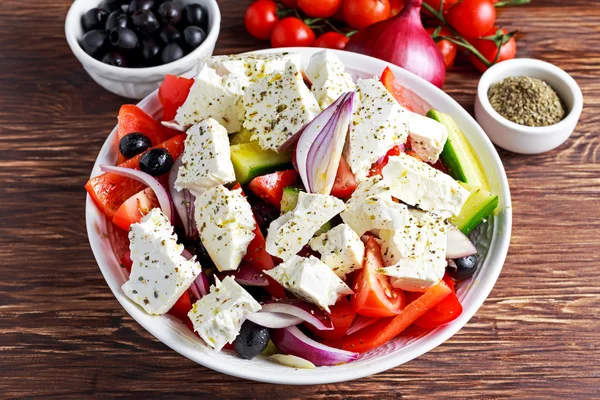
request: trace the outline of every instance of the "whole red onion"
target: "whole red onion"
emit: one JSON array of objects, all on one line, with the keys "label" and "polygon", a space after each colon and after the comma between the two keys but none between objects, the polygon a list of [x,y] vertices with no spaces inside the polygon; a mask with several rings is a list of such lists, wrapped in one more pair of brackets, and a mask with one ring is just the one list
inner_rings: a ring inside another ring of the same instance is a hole
[{"label": "whole red onion", "polygon": [[390,19],[373,24],[361,30],[353,36],[347,44],[345,50],[356,52],[375,57],[397,65],[420,76],[438,87],[442,87],[445,79],[446,70],[441,52],[433,40],[423,27],[420,16],[420,11],[422,0],[407,0],[405,5],[401,12]]}]

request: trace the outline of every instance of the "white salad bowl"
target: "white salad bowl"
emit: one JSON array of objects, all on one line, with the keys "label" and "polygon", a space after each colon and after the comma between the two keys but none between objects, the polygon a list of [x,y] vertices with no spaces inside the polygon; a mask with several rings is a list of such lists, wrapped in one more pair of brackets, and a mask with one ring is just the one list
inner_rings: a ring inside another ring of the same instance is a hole
[{"label": "white salad bowl", "polygon": [[[126,276],[111,248],[108,221],[88,195],[86,206],[86,221],[90,244],[101,271],[115,296],[126,311],[149,332],[166,345],[188,358],[211,369],[234,376],[257,381],[282,384],[321,384],[351,380],[378,373],[405,363],[431,350],[447,340],[466,324],[479,308],[490,293],[501,271],[509,246],[512,222],[511,202],[507,178],[500,159],[493,145],[474,119],[455,101],[441,90],[417,76],[398,67],[377,59],[350,52],[335,51],[353,77],[371,77],[380,74],[386,66],[390,67],[401,84],[415,93],[434,108],[451,115],[465,134],[482,163],[483,168],[493,192],[499,195],[499,206],[495,215],[470,235],[478,248],[480,265],[477,272],[472,278],[457,285],[457,294],[463,306],[463,313],[455,320],[433,331],[401,335],[385,345],[362,355],[355,361],[347,364],[311,369],[297,369],[277,364],[260,356],[252,360],[245,360],[228,351],[216,352],[208,347],[182,323],[169,316],[150,316],[126,297],[121,288],[126,280]],[[117,156],[114,144],[116,127],[108,137],[99,154],[91,175],[100,175],[100,164],[115,164]],[[160,117],[162,112],[156,91],[137,104],[154,117]],[[312,48],[291,48],[261,51],[266,52],[288,51],[300,53],[305,66],[312,54],[320,50]]]}]

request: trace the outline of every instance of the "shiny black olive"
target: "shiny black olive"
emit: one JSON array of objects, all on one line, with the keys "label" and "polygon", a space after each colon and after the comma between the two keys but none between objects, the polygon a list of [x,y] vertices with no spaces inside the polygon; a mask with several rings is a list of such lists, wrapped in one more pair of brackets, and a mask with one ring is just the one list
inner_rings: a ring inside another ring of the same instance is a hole
[{"label": "shiny black olive", "polygon": [[164,48],[161,54],[161,60],[163,64],[166,64],[177,60],[183,57],[185,54],[182,48],[176,43],[168,43]]},{"label": "shiny black olive", "polygon": [[472,255],[464,257],[453,260],[449,260],[448,266],[446,269],[450,276],[456,280],[464,280],[469,278],[473,276],[476,271],[478,267],[478,261],[476,255]]},{"label": "shiny black olive", "polygon": [[101,8],[92,8],[82,15],[81,19],[81,23],[85,33],[95,29],[103,29],[106,23],[108,16],[108,12]]},{"label": "shiny black olive", "polygon": [[155,4],[154,0],[132,0],[129,4],[129,13],[133,13],[139,10],[149,10],[153,8]]},{"label": "shiny black olive", "polygon": [[206,39],[206,35],[205,31],[201,28],[196,26],[188,26],[183,32],[184,42],[189,51],[190,51],[198,47]]},{"label": "shiny black olive", "polygon": [[240,356],[246,359],[252,359],[261,353],[267,346],[270,339],[269,330],[250,321],[246,320],[242,325],[241,329],[233,344],[235,349]]},{"label": "shiny black olive", "polygon": [[131,15],[132,24],[135,29],[141,34],[145,36],[149,36],[157,32],[160,27],[160,25],[154,13],[150,10],[138,10]]},{"label": "shiny black olive", "polygon": [[88,54],[93,57],[98,56],[106,47],[108,42],[107,37],[107,33],[102,29],[96,29],[88,32],[82,37],[81,41],[81,45],[84,51]]},{"label": "shiny black olive", "polygon": [[100,3],[99,8],[100,8],[104,9],[110,13],[111,12],[116,11],[121,9],[121,7],[122,1],[118,0],[105,0]]},{"label": "shiny black olive", "polygon": [[127,67],[127,63],[125,57],[119,53],[115,52],[108,52],[101,60],[102,62],[111,65],[121,67]]},{"label": "shiny black olive", "polygon": [[163,148],[156,148],[148,151],[141,157],[139,165],[140,165],[140,170],[149,174],[152,176],[159,176],[169,172],[174,162],[170,152]]},{"label": "shiny black olive", "polygon": [[196,4],[188,4],[183,8],[182,15],[182,22],[183,26],[198,26],[206,30],[208,23],[208,17],[206,12],[200,5]]},{"label": "shiny black olive", "polygon": [[134,31],[128,28],[118,28],[111,31],[109,35],[109,39],[111,44],[115,47],[119,49],[127,50],[131,50],[136,48],[138,44],[138,40],[137,36]]},{"label": "shiny black olive", "polygon": [[119,143],[119,150],[122,155],[127,158],[131,158],[145,151],[152,146],[152,143],[148,136],[142,133],[138,132],[132,132],[122,137]]},{"label": "shiny black olive", "polygon": [[182,14],[182,9],[180,5],[175,1],[167,1],[158,6],[158,16],[163,24],[168,24],[175,25],[181,20]]},{"label": "shiny black olive", "polygon": [[127,27],[128,19],[127,15],[123,11],[117,10],[119,11],[114,11],[110,13],[106,22],[105,29],[110,32],[112,30],[118,28],[123,28]]},{"label": "shiny black olive", "polygon": [[159,45],[159,41],[151,38],[142,41],[140,47],[140,51],[141,59],[145,64],[150,65],[155,64],[158,60],[158,56],[161,50],[161,46]]},{"label": "shiny black olive", "polygon": [[181,32],[171,25],[165,25],[161,30],[159,34],[159,36],[164,43],[171,43],[179,41],[181,38]]}]

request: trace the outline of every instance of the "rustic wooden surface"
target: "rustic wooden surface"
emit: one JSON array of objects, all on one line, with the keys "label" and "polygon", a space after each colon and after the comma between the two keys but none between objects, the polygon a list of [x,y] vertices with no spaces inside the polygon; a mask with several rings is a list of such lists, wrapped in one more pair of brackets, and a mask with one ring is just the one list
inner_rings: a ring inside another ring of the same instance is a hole
[{"label": "rustic wooden surface", "polygon": [[[435,350],[407,364],[372,377],[345,383],[294,388],[256,383],[224,376],[195,364],[155,340],[121,309],[99,272],[88,243],[84,222],[84,185],[98,151],[115,122],[116,111],[125,100],[103,90],[92,81],[70,52],[63,34],[63,22],[71,1],[37,1],[5,0],[0,3],[0,333],[0,398],[49,396],[57,398],[126,397],[275,398],[297,396],[305,398],[347,398],[351,397],[402,398],[589,398],[600,397],[600,184],[600,3],[596,0],[534,0],[532,5],[501,10],[500,22],[522,32],[518,56],[538,58],[553,62],[571,73],[584,90],[585,108],[575,134],[557,150],[537,156],[523,156],[500,151],[510,181],[514,210],[513,238],[506,264],[493,292],[473,319],[453,338]],[[215,52],[221,54],[262,48],[265,44],[248,38],[241,19],[247,2],[224,0],[222,32]],[[445,90],[472,112],[478,74],[464,62],[449,73]]]}]

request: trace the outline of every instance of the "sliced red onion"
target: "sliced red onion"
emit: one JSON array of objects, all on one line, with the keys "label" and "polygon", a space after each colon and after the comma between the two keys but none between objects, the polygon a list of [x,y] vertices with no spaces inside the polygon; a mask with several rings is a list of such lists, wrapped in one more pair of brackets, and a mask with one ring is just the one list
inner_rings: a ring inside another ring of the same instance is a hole
[{"label": "sliced red onion", "polygon": [[162,211],[168,219],[172,222],[173,213],[172,204],[168,193],[162,185],[152,176],[144,172],[134,169],[115,166],[108,166],[104,165],[99,168],[104,172],[108,172],[129,178],[146,185],[153,190],[157,198]]},{"label": "sliced red onion", "polygon": [[354,360],[358,358],[358,353],[351,352],[330,347],[322,344],[311,339],[294,326],[289,328],[275,329],[271,331],[271,339],[280,352],[297,356],[307,360],[318,366],[329,366],[343,364]]},{"label": "sliced red onion", "polygon": [[278,313],[268,312],[262,310],[256,313],[253,313],[247,316],[247,319],[261,326],[272,329],[276,329],[285,328],[297,325],[303,322],[302,319],[291,315]]},{"label": "sliced red onion", "polygon": [[363,316],[361,315],[357,315],[352,324],[346,333],[346,335],[351,335],[351,334],[367,327],[380,320],[380,318]]},{"label": "sliced red onion", "polygon": [[300,318],[304,321],[312,325],[319,330],[333,330],[333,325],[328,315],[323,311],[317,307],[300,300],[289,299],[280,301],[266,303],[262,306],[262,310],[265,311],[286,314]]},{"label": "sliced red onion", "polygon": [[453,259],[460,258],[475,254],[478,252],[475,246],[466,235],[463,234],[458,228],[453,225],[449,225],[447,232],[447,238],[446,259]]},{"label": "sliced red onion", "polygon": [[281,145],[279,147],[277,150],[279,152],[284,152],[292,148],[293,146],[298,140],[302,134],[304,130],[304,127],[297,132],[288,139]]},{"label": "sliced red onion", "polygon": [[[196,277],[195,281],[191,284],[189,288],[197,299],[199,299],[206,295],[210,290],[210,286],[208,278],[204,272],[205,271],[200,271],[199,275]],[[189,260],[194,256],[186,249],[184,249],[181,254],[183,256],[188,260]]]},{"label": "sliced red onion", "polygon": [[174,120],[172,121],[162,121],[161,124],[166,127],[171,129],[183,132],[186,132],[186,128],[180,125],[175,121]]},{"label": "sliced red onion", "polygon": [[221,272],[217,274],[218,278],[221,280],[228,276],[232,276],[240,285],[251,286],[255,286],[264,287],[270,285],[266,275],[257,271],[255,268],[245,263],[241,263],[238,269],[234,271],[227,271]]},{"label": "sliced red onion", "polygon": [[174,207],[180,217],[187,239],[194,239],[197,235],[197,229],[194,218],[194,205],[195,197],[189,190],[185,189],[178,191],[174,186],[178,173],[179,168],[182,164],[182,159],[181,157],[176,160],[171,169],[168,182],[170,195],[173,201]]}]

